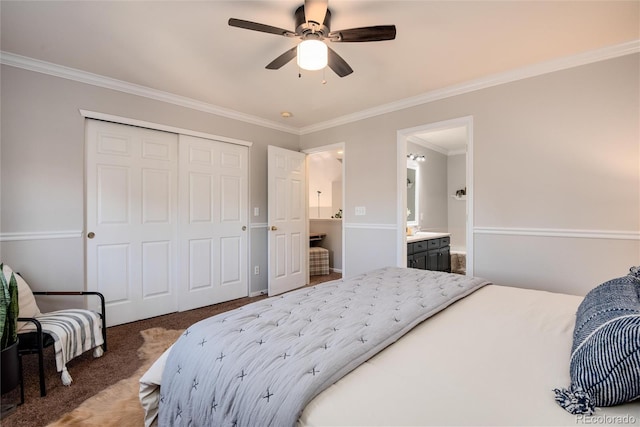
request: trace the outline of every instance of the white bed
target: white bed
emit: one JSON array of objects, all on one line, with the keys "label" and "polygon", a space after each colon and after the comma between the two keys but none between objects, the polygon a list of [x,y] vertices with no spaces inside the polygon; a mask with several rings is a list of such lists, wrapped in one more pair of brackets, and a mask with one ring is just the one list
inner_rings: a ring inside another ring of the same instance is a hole
[{"label": "white bed", "polygon": [[[417,326],[402,338],[328,388],[309,403],[299,419],[298,426],[402,426],[455,425],[560,425],[605,424],[640,425],[640,402],[636,401],[615,407],[599,408],[593,416],[571,415],[555,403],[553,389],[570,385],[569,361],[576,310],[583,297],[491,285],[478,290]],[[165,355],[141,379],[141,401],[146,412],[148,426],[155,415]]]}]

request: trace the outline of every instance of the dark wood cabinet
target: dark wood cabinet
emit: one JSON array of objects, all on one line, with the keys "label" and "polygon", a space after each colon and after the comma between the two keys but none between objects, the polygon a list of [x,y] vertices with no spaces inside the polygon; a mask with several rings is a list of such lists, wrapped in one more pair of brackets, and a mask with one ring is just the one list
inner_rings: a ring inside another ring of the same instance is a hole
[{"label": "dark wood cabinet", "polygon": [[408,243],[407,254],[408,254],[407,263],[407,267],[427,270],[451,272],[450,257],[450,237],[444,237],[424,240]]},{"label": "dark wood cabinet", "polygon": [[428,269],[427,267],[428,263],[427,256],[427,252],[421,252],[414,254],[414,258],[413,256],[414,262],[412,268],[423,269]]}]

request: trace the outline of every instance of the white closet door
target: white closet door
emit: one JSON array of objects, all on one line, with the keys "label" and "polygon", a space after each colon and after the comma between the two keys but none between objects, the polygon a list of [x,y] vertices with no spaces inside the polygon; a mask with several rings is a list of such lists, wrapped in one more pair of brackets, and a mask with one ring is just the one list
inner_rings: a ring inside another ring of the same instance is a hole
[{"label": "white closet door", "polygon": [[243,297],[248,295],[247,207],[248,203],[248,147],[240,146],[180,134],[179,141],[179,194],[180,217],[179,236],[181,272],[180,276],[179,309],[181,311]]},{"label": "white closet door", "polygon": [[107,326],[115,325],[176,311],[177,249],[177,135],[164,132],[88,119],[86,130],[87,151],[86,186],[86,243],[87,289],[102,292],[105,296],[107,308]]}]

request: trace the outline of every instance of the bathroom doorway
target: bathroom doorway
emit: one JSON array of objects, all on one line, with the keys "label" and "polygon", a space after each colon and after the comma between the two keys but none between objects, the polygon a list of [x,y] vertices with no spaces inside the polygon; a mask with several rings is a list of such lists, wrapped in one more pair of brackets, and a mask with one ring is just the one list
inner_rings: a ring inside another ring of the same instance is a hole
[{"label": "bathroom doorway", "polygon": [[400,266],[406,258],[407,236],[416,232],[429,233],[449,233],[451,241],[451,259],[452,271],[469,275],[473,275],[473,187],[472,183],[473,169],[472,116],[433,123],[398,131],[398,191],[399,235],[398,262]]},{"label": "bathroom doorway", "polygon": [[[344,200],[344,183],[345,155],[344,144],[340,143],[304,151],[307,155],[308,185],[308,197],[309,205],[308,210],[310,242],[310,257],[309,261],[310,283],[339,278],[344,274],[343,212]],[[326,264],[328,257],[328,267]]]}]

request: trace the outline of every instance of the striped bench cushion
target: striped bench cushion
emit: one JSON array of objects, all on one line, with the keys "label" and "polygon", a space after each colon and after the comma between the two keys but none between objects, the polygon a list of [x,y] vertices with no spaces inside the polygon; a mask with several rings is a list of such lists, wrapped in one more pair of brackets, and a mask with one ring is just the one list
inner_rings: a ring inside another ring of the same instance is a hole
[{"label": "striped bench cushion", "polygon": [[592,414],[595,406],[612,406],[640,398],[640,268],[632,268],[629,275],[603,283],[588,293],[579,307],[577,312],[570,366],[571,386],[569,390],[556,390],[556,400],[560,405],[573,414]]},{"label": "striped bench cushion", "polygon": [[[53,336],[57,371],[62,373],[62,380],[65,385],[69,385],[72,380],[67,370],[66,365],[70,360],[91,349],[97,348],[104,343],[102,332],[102,321],[98,313],[83,309],[67,309],[41,314],[35,318],[42,324],[42,331]],[[28,332],[36,330],[33,323],[28,323],[20,332]],[[94,352],[94,356],[99,357],[103,352]]]}]

